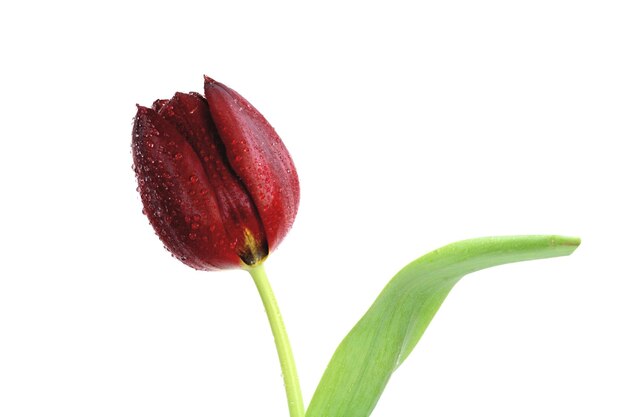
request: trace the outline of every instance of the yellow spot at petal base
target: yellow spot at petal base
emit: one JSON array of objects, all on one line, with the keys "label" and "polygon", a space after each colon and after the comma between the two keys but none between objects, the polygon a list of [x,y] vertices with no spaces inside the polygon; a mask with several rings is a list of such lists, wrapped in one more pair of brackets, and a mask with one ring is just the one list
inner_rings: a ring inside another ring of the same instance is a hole
[{"label": "yellow spot at petal base", "polygon": [[263,242],[259,242],[254,236],[249,229],[246,228],[244,231],[243,242],[243,246],[241,249],[240,257],[243,263],[248,266],[253,266],[262,263],[268,255],[268,251],[266,246]]}]

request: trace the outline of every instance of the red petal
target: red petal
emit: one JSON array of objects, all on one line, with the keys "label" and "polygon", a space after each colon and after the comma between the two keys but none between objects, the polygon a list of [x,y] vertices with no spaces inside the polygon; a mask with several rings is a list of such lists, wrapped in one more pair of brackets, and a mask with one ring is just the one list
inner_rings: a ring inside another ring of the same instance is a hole
[{"label": "red petal", "polygon": [[176,128],[151,109],[139,106],[133,131],[133,153],[136,172],[139,183],[139,188],[146,213],[156,232],[168,249],[183,262],[197,269],[219,269],[240,266],[241,262],[234,251],[228,247],[228,237],[221,221],[215,213],[219,213],[217,201],[211,193],[203,193],[211,188],[202,165],[194,150]]},{"label": "red petal", "polygon": [[224,144],[230,165],[241,180],[254,201],[263,225],[268,242],[270,251],[278,245],[291,227],[297,212],[299,201],[299,183],[296,171],[290,155],[279,137],[263,116],[245,99],[233,90],[205,76],[205,94],[212,117],[220,137]]}]

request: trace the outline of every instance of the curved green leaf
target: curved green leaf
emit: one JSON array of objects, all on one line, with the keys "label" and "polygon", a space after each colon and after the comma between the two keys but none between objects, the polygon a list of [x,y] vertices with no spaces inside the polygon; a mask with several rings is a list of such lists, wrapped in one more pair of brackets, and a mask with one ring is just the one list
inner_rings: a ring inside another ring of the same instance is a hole
[{"label": "curved green leaf", "polygon": [[370,308],[340,344],[333,356],[318,386],[306,414],[307,417],[366,417],[370,415],[391,375],[406,358],[415,346],[452,287],[466,274],[493,266],[520,261],[570,255],[581,242],[578,238],[555,236],[512,236],[482,238],[462,241],[443,247],[420,258],[406,266],[388,284]]}]

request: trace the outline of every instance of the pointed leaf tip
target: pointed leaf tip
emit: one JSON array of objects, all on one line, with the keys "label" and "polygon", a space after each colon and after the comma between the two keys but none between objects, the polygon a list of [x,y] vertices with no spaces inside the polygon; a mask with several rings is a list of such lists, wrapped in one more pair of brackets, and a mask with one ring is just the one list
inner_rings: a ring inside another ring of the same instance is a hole
[{"label": "pointed leaf tip", "polygon": [[581,240],[579,237],[561,236],[554,236],[554,244],[557,245],[561,245],[577,247],[581,244]]}]

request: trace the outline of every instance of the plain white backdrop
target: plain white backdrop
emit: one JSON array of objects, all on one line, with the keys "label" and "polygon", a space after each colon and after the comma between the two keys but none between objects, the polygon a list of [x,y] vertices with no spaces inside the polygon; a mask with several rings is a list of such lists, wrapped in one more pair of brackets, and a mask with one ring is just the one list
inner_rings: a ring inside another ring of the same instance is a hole
[{"label": "plain white backdrop", "polygon": [[626,272],[623,264],[626,232],[625,164],[626,104],[626,6],[621,1],[444,1],[191,2],[8,2],[0,7],[0,117],[2,129],[0,231],[0,416],[288,416],[280,372],[268,325],[251,279],[242,271],[204,273],[189,269],[167,254],[143,215],[131,166],[130,135],[136,102],[146,105],[179,91],[202,91],[203,73],[229,85],[251,101],[277,129],[297,165],[302,187],[301,209],[292,231],[266,264],[292,340],[307,403],[334,349],[394,273],[411,260],[444,244],[472,237],[515,234],[559,234],[580,236],[584,243],[572,257],[505,266],[468,276],[453,290],[415,350],[392,379],[372,416],[626,416]]}]

